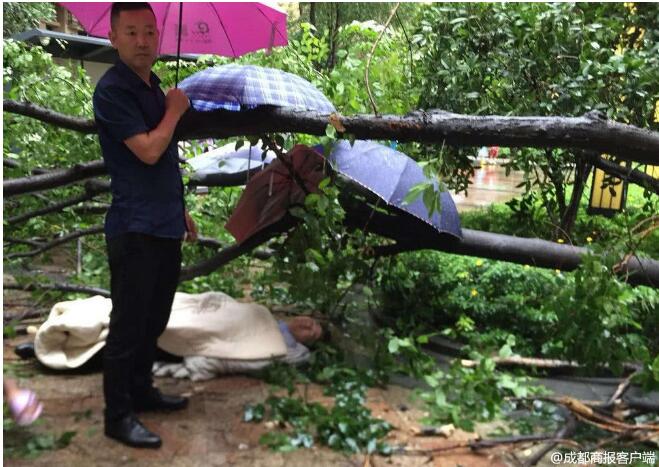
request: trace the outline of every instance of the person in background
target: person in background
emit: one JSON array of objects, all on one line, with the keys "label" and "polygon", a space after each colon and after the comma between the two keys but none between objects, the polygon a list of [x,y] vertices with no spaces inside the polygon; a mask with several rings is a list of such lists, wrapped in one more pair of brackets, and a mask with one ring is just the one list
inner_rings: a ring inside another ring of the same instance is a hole
[{"label": "person in background", "polygon": [[103,158],[111,178],[112,202],[105,219],[105,232],[111,279],[112,309],[104,356],[105,435],[130,446],[156,448],[162,445],[160,437],[146,428],[136,417],[137,412],[159,410],[180,410],[187,406],[188,400],[182,397],[165,395],[153,387],[151,371],[155,356],[157,339],[166,328],[181,269],[181,242],[183,238],[196,239],[196,228],[184,205],[183,190],[176,141],[172,139],[175,127],[190,105],[188,98],[180,89],[172,89],[165,95],[159,86],[160,80],[151,70],[158,50],[159,34],[154,13],[149,3],[112,3],[110,39],[120,58],[100,79],[93,96],[94,111]]}]

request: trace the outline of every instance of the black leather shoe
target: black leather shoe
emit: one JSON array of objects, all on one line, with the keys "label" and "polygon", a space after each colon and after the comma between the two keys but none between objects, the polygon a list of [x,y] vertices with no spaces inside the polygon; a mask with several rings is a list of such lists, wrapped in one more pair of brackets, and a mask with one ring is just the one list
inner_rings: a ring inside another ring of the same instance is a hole
[{"label": "black leather shoe", "polygon": [[34,358],[35,354],[34,343],[30,342],[26,342],[28,343],[23,343],[16,346],[14,350],[15,354],[19,356],[22,359],[27,359]]},{"label": "black leather shoe", "polygon": [[105,421],[105,435],[131,447],[150,448],[159,448],[162,444],[161,438],[156,434],[150,431],[142,425],[140,421],[133,415],[129,415],[119,420],[110,422]]},{"label": "black leather shoe", "polygon": [[134,409],[136,412],[155,411],[173,411],[185,409],[188,405],[188,398],[180,396],[168,395],[163,394],[157,390],[153,390],[146,398],[134,400]]}]

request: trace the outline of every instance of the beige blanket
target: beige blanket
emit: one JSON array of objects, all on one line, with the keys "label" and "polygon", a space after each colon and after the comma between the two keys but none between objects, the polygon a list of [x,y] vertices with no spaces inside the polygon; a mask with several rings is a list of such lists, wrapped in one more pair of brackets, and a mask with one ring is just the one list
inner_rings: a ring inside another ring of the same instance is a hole
[{"label": "beige blanket", "polygon": [[[225,359],[248,360],[265,359],[284,356],[287,352],[286,345],[276,322],[267,308],[257,304],[239,302],[225,294],[216,291],[199,294],[176,293],[172,308],[172,312],[167,328],[158,341],[158,346],[168,352],[181,356],[199,355]],[[104,346],[108,330],[111,303],[110,299],[97,296],[91,298],[57,303],[52,309],[47,321],[38,330],[35,340],[35,352],[39,360],[46,366],[57,369],[77,368],[83,364]]]}]

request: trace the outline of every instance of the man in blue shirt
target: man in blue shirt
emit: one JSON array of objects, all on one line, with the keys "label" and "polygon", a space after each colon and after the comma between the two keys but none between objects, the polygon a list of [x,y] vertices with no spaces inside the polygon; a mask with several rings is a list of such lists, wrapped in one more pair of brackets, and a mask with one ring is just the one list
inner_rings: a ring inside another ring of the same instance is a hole
[{"label": "man in blue shirt", "polygon": [[143,426],[135,416],[136,412],[150,410],[174,410],[186,408],[188,400],[182,397],[164,395],[153,387],[151,373],[158,338],[167,325],[181,267],[181,240],[185,237],[195,240],[197,228],[185,209],[176,141],[172,139],[176,125],[189,106],[189,101],[181,90],[173,89],[165,96],[159,86],[159,78],[150,71],[157,54],[159,35],[154,14],[148,3],[113,3],[109,39],[118,52],[120,60],[101,78],[94,92],[93,103],[103,157],[111,178],[112,203],[106,217],[105,230],[111,277],[112,310],[104,354],[105,434],[130,446],[158,448],[161,444],[160,437]]}]

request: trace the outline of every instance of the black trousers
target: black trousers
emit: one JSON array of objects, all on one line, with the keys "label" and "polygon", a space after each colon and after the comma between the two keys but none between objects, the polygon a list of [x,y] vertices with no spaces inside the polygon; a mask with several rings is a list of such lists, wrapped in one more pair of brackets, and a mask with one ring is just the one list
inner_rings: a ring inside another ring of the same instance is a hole
[{"label": "black trousers", "polygon": [[171,308],[181,269],[181,241],[136,233],[127,233],[106,240],[111,279],[111,291],[112,309],[103,360],[104,365],[103,384],[106,420],[116,420],[133,413],[133,402],[145,399],[153,391],[151,371],[155,357],[157,340],[165,329],[171,312]]}]

